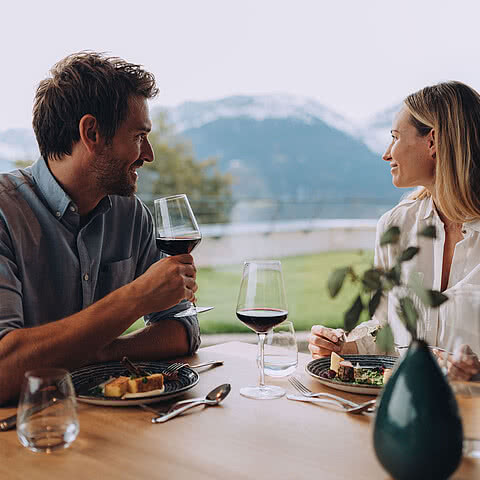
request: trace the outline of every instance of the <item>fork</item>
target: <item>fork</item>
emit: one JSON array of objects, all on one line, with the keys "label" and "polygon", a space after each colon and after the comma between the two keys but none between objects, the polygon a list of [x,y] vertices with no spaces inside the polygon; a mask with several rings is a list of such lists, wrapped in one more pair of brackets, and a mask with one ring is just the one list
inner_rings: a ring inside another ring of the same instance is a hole
[{"label": "fork", "polygon": [[287,399],[297,401],[314,403],[323,404],[329,404],[343,408],[344,413],[359,414],[365,412],[371,413],[375,411],[376,404],[376,400],[371,400],[361,404],[358,404],[354,407],[347,406],[341,403],[336,400],[331,400],[327,398],[316,398],[294,395],[287,395]]},{"label": "fork", "polygon": [[293,377],[289,377],[288,379],[292,386],[302,395],[309,398],[325,398],[323,397],[329,398],[347,405],[352,408],[355,408],[359,406],[359,404],[338,396],[329,393],[323,392],[315,393],[313,392],[300,382],[297,378]]}]

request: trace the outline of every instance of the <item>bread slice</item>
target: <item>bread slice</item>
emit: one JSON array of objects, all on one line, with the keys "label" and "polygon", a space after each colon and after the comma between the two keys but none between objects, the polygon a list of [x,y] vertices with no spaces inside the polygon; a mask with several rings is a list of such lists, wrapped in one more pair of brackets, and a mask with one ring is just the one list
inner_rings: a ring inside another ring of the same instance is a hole
[{"label": "bread slice", "polygon": [[116,377],[104,385],[104,396],[109,397],[122,397],[127,391],[128,386],[129,378],[124,376]]},{"label": "bread slice", "polygon": [[393,369],[391,368],[385,368],[383,374],[383,381],[384,385],[386,384],[392,373]]},{"label": "bread slice", "polygon": [[338,374],[340,363],[340,362],[344,361],[344,358],[343,358],[336,353],[332,351],[331,354],[331,358],[330,369],[334,371]]},{"label": "bread slice", "polygon": [[146,392],[163,388],[164,380],[164,376],[159,373],[151,375],[145,377],[141,377],[129,379],[128,384],[128,393],[135,393]]}]

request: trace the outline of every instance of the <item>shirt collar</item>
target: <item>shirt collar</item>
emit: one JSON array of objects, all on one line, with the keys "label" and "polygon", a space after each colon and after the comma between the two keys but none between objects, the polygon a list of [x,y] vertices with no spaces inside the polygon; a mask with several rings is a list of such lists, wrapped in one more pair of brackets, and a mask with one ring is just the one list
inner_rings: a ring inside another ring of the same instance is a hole
[{"label": "shirt collar", "polygon": [[[58,219],[62,218],[70,205],[75,205],[72,200],[59,184],[51,172],[44,158],[40,157],[32,166],[32,176],[46,202],[51,210]],[[105,213],[112,207],[111,197],[107,196],[102,199],[94,210],[94,216]]]},{"label": "shirt collar", "polygon": [[43,157],[40,157],[32,166],[32,175],[34,180],[48,205],[57,218],[61,219],[72,201],[56,180],[49,169],[47,163]]},{"label": "shirt collar", "polygon": [[433,201],[432,196],[429,196],[424,203],[423,208],[423,210],[421,214],[421,218],[425,220],[433,216],[436,210],[435,209]]}]

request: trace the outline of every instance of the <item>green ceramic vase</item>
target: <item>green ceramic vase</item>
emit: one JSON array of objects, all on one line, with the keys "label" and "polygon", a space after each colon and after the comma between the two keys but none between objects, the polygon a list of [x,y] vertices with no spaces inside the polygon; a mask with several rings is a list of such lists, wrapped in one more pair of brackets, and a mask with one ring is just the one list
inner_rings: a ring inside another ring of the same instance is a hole
[{"label": "green ceramic vase", "polygon": [[461,461],[463,435],[462,426],[455,397],[436,361],[425,342],[421,341],[413,341],[404,357],[400,361],[384,390],[377,409],[374,428],[374,448],[379,461],[395,480],[446,479],[455,471]]}]

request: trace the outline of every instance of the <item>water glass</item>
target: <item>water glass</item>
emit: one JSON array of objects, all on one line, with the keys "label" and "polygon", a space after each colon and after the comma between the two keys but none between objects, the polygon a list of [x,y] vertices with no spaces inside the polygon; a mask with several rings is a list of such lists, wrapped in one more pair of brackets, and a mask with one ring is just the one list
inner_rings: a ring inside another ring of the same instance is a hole
[{"label": "water glass", "polygon": [[480,293],[478,285],[465,285],[461,288],[457,288],[447,292],[448,300],[439,309],[441,327],[438,339],[440,346],[445,348],[448,352],[440,352],[439,356],[444,370],[456,397],[462,419],[464,435],[464,455],[469,457],[480,458]]},{"label": "water glass", "polygon": [[298,362],[298,351],[294,327],[292,321],[285,321],[274,327],[267,335],[264,347],[264,370],[265,374],[271,377],[283,377],[291,375],[296,369]]},{"label": "water glass", "polygon": [[70,375],[67,371],[62,369],[49,368],[47,369],[37,369],[26,372],[20,396],[17,414],[17,434],[21,444],[33,451],[49,453],[55,450],[69,447],[76,438],[79,432],[79,424],[76,412],[76,398]]}]

